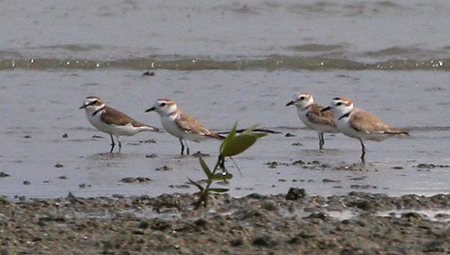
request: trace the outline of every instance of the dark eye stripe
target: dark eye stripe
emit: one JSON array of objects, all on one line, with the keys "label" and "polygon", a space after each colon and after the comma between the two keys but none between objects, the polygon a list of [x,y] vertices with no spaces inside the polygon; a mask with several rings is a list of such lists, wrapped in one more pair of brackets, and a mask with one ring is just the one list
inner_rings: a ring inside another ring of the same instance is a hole
[{"label": "dark eye stripe", "polygon": [[95,100],[86,105],[89,106],[90,106],[95,104],[99,101]]}]

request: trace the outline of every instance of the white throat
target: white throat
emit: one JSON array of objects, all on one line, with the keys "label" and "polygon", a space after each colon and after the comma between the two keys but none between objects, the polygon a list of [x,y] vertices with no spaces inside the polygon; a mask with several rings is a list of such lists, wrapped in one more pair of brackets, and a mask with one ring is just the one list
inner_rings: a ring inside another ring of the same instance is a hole
[{"label": "white throat", "polygon": [[353,108],[353,104],[352,104],[348,106],[342,106],[333,108],[333,114],[336,120],[336,118],[339,120],[344,119],[349,117],[351,112]]},{"label": "white throat", "polygon": [[94,116],[95,115],[100,112],[105,108],[105,104],[101,104],[103,105],[95,106],[90,106],[86,108],[86,115]]}]

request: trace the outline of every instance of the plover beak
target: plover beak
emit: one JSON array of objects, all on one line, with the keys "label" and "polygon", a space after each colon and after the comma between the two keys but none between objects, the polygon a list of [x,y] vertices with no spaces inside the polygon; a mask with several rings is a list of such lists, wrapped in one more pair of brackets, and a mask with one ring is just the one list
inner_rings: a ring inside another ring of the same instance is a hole
[{"label": "plover beak", "polygon": [[88,106],[84,104],[83,105],[78,108],[80,109],[84,109]]},{"label": "plover beak", "polygon": [[330,106],[327,107],[322,109],[321,112],[327,111],[332,109],[332,107]]},{"label": "plover beak", "polygon": [[148,109],[144,112],[146,112],[155,111],[156,109],[156,107],[152,107]]},{"label": "plover beak", "polygon": [[285,105],[288,106],[295,104],[295,100],[294,102],[293,100],[289,102]]}]

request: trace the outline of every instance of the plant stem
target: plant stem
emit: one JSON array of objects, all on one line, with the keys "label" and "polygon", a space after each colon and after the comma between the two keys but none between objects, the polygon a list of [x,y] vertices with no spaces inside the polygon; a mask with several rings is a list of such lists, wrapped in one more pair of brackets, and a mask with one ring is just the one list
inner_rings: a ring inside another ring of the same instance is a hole
[{"label": "plant stem", "polygon": [[[199,199],[196,203],[194,209],[198,209],[201,205],[203,202],[204,207],[206,207],[208,202],[209,188],[213,181],[213,178],[208,178],[207,181],[206,187],[201,191]],[[223,168],[224,162],[224,157],[221,155],[219,155],[218,159],[214,168],[211,175],[214,176],[218,168]]]}]

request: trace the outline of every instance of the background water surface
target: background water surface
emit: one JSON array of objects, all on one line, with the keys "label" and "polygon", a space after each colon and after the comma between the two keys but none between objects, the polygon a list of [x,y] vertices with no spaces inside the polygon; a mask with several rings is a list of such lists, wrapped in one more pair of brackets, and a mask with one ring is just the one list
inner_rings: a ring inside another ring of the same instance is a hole
[{"label": "background water surface", "polygon": [[[231,195],[239,196],[254,192],[270,194],[286,192],[291,187],[305,188],[309,194],[343,194],[355,190],[401,195],[411,193],[432,194],[449,192],[450,172],[448,151],[450,136],[448,83],[450,54],[450,14],[450,2],[446,1],[268,1],[97,1],[0,1],[0,107],[2,126],[0,133],[0,171],[11,176],[0,179],[1,194],[9,196],[46,197],[66,196],[70,191],[79,196],[142,195],[157,195],[169,192],[195,192],[194,188],[186,185],[187,177],[200,180],[203,176],[196,157],[179,157],[179,142],[168,134],[145,133],[122,138],[123,146],[122,154],[109,155],[109,137],[93,128],[78,108],[87,95],[98,95],[110,106],[120,110],[145,123],[160,126],[159,115],[143,113],[158,97],[172,98],[186,111],[199,119],[214,131],[227,131],[237,120],[242,128],[255,124],[281,132],[261,139],[254,147],[235,159],[244,174],[241,178],[231,162],[228,167],[236,175],[229,185]],[[344,96],[353,100],[356,106],[370,111],[393,126],[410,130],[410,137],[392,138],[381,143],[367,142],[366,168],[358,167],[360,151],[359,141],[340,135],[326,135],[325,151],[318,151],[317,133],[306,129],[296,116],[295,109],[284,106],[298,90],[312,93],[318,103],[327,104],[333,97]],[[191,150],[211,154],[205,160],[213,165],[219,145],[218,141],[207,141],[199,144],[191,143]],[[142,183],[125,183],[120,180],[127,177],[147,177],[153,181]],[[142,76],[145,71],[152,71],[155,76]],[[305,164],[293,164],[301,159]],[[289,132],[295,137],[284,137]]]}]

